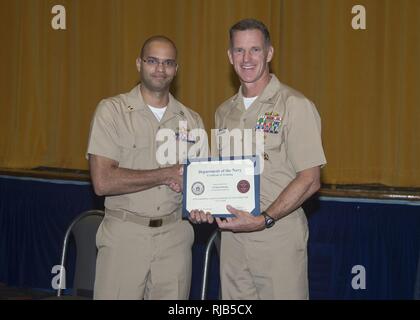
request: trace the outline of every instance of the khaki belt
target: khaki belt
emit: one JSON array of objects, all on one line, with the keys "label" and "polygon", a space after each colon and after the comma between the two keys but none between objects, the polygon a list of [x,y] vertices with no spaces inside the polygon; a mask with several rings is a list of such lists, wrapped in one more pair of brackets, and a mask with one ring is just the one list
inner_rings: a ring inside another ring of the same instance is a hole
[{"label": "khaki belt", "polygon": [[157,218],[151,218],[143,217],[133,214],[121,211],[115,210],[106,209],[106,214],[120,219],[124,221],[127,221],[146,226],[154,228],[155,227],[159,227],[173,223],[180,219],[180,215],[176,211],[169,215],[164,216]]}]

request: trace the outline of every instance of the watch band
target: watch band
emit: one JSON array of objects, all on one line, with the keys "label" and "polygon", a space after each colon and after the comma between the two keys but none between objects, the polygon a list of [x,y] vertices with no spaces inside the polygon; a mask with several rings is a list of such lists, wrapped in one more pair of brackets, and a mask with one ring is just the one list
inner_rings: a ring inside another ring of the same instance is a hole
[{"label": "watch band", "polygon": [[268,214],[266,211],[262,211],[261,214],[264,217],[265,221],[265,227],[268,228],[272,227],[275,223],[275,219],[269,215]]}]

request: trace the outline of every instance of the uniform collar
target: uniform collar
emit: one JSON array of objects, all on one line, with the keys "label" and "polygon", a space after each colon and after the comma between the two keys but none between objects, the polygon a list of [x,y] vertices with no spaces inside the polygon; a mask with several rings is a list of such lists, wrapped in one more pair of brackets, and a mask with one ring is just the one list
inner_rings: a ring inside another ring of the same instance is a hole
[{"label": "uniform collar", "polygon": [[[277,77],[273,74],[270,74],[271,78],[269,82],[258,97],[258,101],[262,103],[275,103],[277,99],[277,95],[280,88],[281,88],[281,84]],[[242,88],[242,84],[239,89],[237,94],[233,97],[232,98],[232,102],[233,102],[239,105],[243,101]]]},{"label": "uniform collar", "polygon": [[[128,112],[132,112],[137,110],[140,111],[147,112],[147,113],[151,112],[146,103],[145,103],[140,90],[140,84],[131,90],[128,94],[128,103],[123,111]],[[164,117],[166,120],[168,117],[177,116],[185,117],[185,113],[182,109],[182,105],[169,93],[169,101]]]}]

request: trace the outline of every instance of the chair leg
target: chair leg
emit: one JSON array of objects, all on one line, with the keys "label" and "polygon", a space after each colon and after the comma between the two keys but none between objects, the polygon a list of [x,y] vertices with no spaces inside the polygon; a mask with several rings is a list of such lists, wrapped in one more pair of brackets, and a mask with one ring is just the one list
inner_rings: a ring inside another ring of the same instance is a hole
[{"label": "chair leg", "polygon": [[219,236],[220,231],[218,229],[213,232],[206,245],[204,263],[203,271],[202,284],[201,296],[201,300],[205,300],[206,298],[207,292],[208,278],[208,274],[210,266],[210,256],[211,250],[216,241],[218,236]]}]

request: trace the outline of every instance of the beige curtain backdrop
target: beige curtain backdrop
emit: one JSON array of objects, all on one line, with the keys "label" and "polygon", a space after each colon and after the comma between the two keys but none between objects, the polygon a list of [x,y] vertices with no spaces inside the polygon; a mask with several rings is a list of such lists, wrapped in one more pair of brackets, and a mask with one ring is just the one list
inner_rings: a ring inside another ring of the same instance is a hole
[{"label": "beige curtain backdrop", "polygon": [[[395,186],[420,186],[420,109],[420,0],[414,0],[215,0],[156,0],[152,1],[132,0],[0,0],[0,65],[0,168],[30,168],[40,166],[86,169],[87,163],[84,157],[91,118],[98,102],[103,98],[130,90],[139,80],[134,63],[142,42],[151,35],[164,34],[173,39],[178,46],[180,69],[172,91],[185,104],[201,114],[208,129],[212,128],[214,111],[219,104],[237,91],[238,84],[226,55],[229,27],[240,18],[254,17],[265,22],[270,29],[275,52],[272,68],[281,80],[302,92],[317,105],[323,124],[323,138],[328,164],[323,170],[323,183],[379,183]],[[353,30],[351,8],[357,4],[364,5],[367,11],[367,30]],[[51,8],[58,3],[66,8],[66,30],[53,30]]]}]

